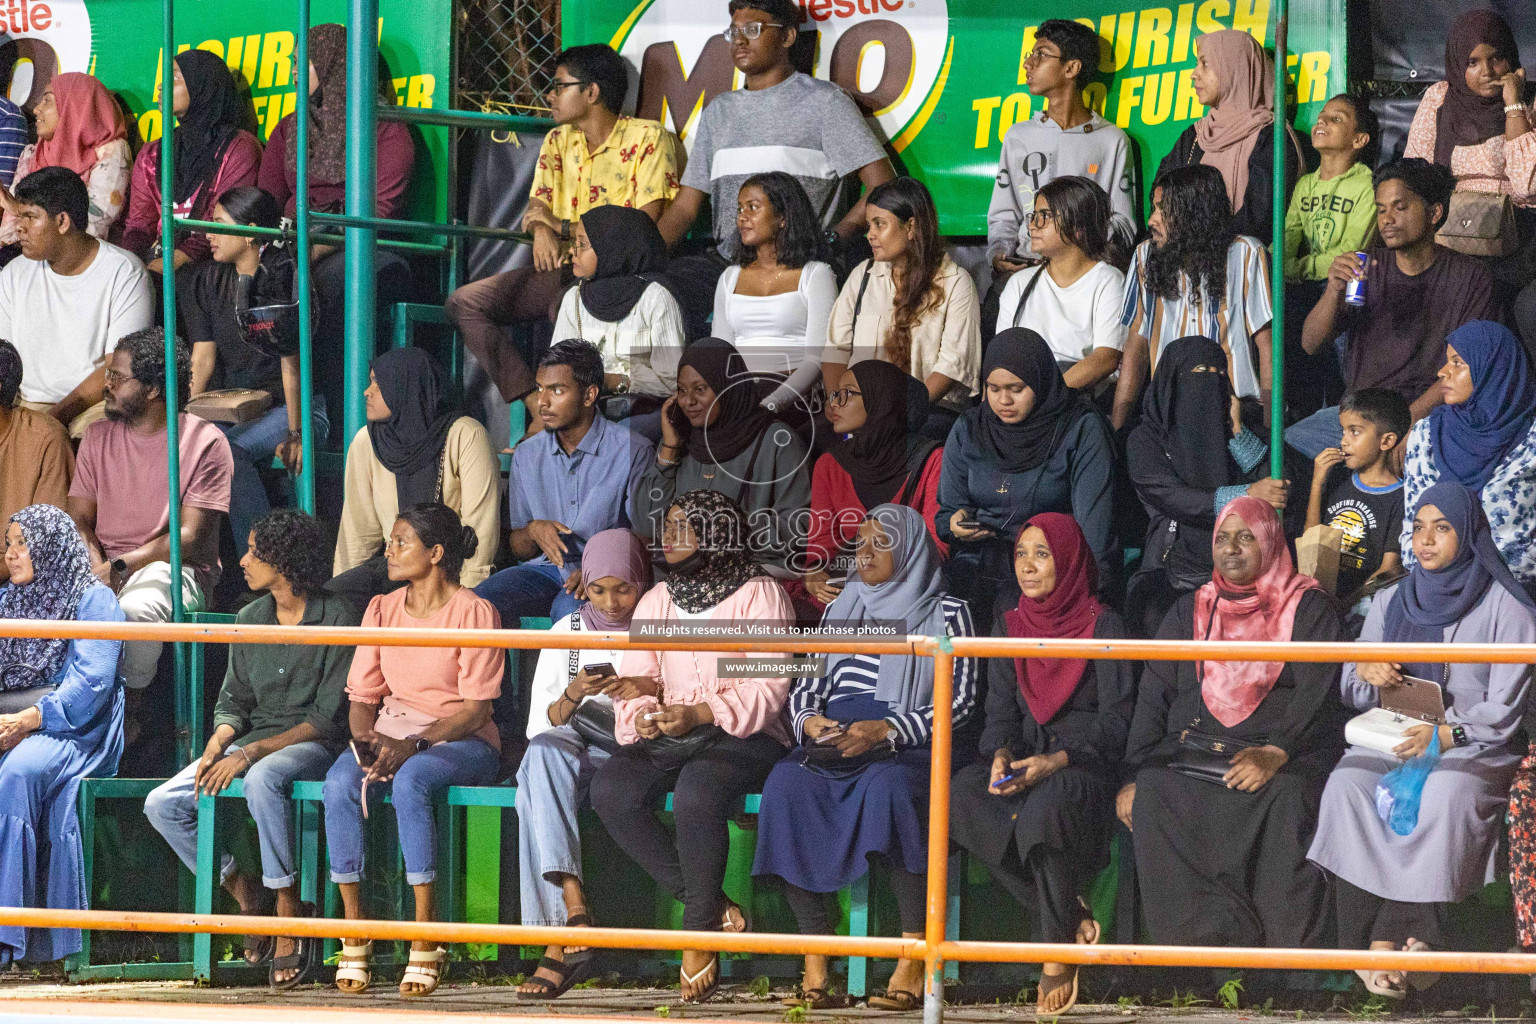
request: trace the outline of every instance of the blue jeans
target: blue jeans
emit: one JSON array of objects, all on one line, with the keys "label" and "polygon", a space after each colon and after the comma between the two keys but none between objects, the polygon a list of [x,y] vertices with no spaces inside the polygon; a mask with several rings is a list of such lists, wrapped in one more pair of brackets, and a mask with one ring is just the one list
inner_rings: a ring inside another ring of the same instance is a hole
[{"label": "blue jeans", "polygon": [[[256,521],[272,509],[271,503],[259,471],[270,464],[278,447],[288,436],[288,422],[286,406],[278,404],[256,419],[240,424],[219,424],[229,442],[234,463],[229,516],[237,550],[242,558],[246,552],[249,534]],[[323,444],[328,437],[329,425],[324,396],[317,393],[312,397],[313,439],[315,446]]]},{"label": "blue jeans", "polygon": [[566,571],[541,558],[502,570],[487,579],[475,589],[475,593],[495,606],[500,614],[503,628],[513,629],[520,628],[520,619],[526,617],[548,617],[557,620],[578,609],[582,603],[564,589]]},{"label": "blue jeans", "polygon": [[586,743],[573,727],[566,725],[551,729],[531,739],[517,773],[518,852],[522,923],[529,926],[564,926],[568,912],[561,885],[551,877],[566,874],[582,879],[578,810],[587,796],[593,774],[611,755]]},{"label": "blue jeans", "polygon": [[[257,761],[244,775],[244,791],[248,811],[256,823],[259,840],[263,884],[270,889],[286,888],[297,882],[290,793],[293,781],[321,779],[332,758],[330,751],[318,741],[292,744]],[[198,764],[197,760],[148,795],[143,808],[151,824],[165,838],[187,869],[196,873],[198,798],[193,786]],[[222,855],[219,879],[222,884],[235,872],[235,860],[226,848]],[[240,746],[232,743],[225,751],[226,756],[234,754]]]},{"label": "blue jeans", "polygon": [[[431,884],[435,879],[437,853],[434,802],[450,786],[490,785],[496,781],[500,754],[484,740],[473,737],[437,745],[408,757],[391,782],[375,782],[369,789],[370,810],[381,806],[386,792],[391,793],[400,845],[406,869],[406,882],[411,885]],[[336,759],[325,779],[323,794],[326,836],[333,882],[340,884],[361,882],[364,868],[364,823],[361,804],[361,785],[365,773],[349,749]]]},{"label": "blue jeans", "polygon": [[1338,446],[1342,439],[1342,430],[1339,419],[1339,406],[1334,406],[1321,409],[1287,428],[1284,435],[1287,445],[1313,460],[1325,449]]}]

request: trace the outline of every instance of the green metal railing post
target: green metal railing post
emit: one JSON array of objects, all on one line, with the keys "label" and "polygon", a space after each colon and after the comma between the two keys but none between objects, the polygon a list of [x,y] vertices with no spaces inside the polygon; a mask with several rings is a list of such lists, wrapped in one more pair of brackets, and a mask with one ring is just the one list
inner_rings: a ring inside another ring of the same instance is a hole
[{"label": "green metal railing post", "polygon": [[[168,531],[172,622],[181,622],[185,619],[183,599],[180,498],[179,433],[179,387],[176,356],[175,313],[175,238],[173,185],[174,149],[172,142],[175,120],[173,108],[174,54],[174,0],[163,0],[163,38],[160,97],[161,127],[160,141],[161,245],[163,256],[162,288],[166,327],[164,341],[165,365],[164,382],[167,424]],[[174,645],[178,767],[190,763],[199,742],[200,723],[192,721],[181,686],[187,677],[187,648],[179,642]]]},{"label": "green metal railing post", "polygon": [[299,308],[300,421],[302,465],[297,484],[297,497],[300,508],[311,515],[315,512],[315,451],[312,417],[313,376],[309,230],[310,224],[308,166],[308,75],[309,61],[307,49],[310,13],[308,0],[297,0],[295,47],[292,79],[295,90],[296,174],[295,190],[296,214],[296,286]]},{"label": "green metal railing post", "polygon": [[[346,212],[349,217],[372,218],[376,212],[377,39],[378,0],[349,0],[347,30],[347,83]],[[345,231],[345,304],[344,425],[343,450],[364,424],[363,397],[376,339],[375,231],[368,227],[348,226]]]},{"label": "green metal railing post", "polygon": [[1290,144],[1287,111],[1288,0],[1276,0],[1274,129],[1273,134],[1273,221],[1271,253],[1272,312],[1272,356],[1270,474],[1273,479],[1284,479],[1284,384],[1285,304],[1284,250],[1284,227],[1287,209],[1286,147]]}]

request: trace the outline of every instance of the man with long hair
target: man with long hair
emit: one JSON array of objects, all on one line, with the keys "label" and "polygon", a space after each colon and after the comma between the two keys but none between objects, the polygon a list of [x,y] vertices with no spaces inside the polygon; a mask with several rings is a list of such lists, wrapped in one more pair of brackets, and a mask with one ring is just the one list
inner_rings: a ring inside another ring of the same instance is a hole
[{"label": "man with long hair", "polygon": [[1127,277],[1122,322],[1129,330],[1111,421],[1116,429],[1126,425],[1164,345],[1185,336],[1205,336],[1219,343],[1227,355],[1229,372],[1237,399],[1255,399],[1268,410],[1271,384],[1270,324],[1272,319],[1268,256],[1259,240],[1237,234],[1223,179],[1216,169],[1199,164],[1167,172],[1154,183],[1152,213],[1148,223],[1151,238],[1138,246]]}]

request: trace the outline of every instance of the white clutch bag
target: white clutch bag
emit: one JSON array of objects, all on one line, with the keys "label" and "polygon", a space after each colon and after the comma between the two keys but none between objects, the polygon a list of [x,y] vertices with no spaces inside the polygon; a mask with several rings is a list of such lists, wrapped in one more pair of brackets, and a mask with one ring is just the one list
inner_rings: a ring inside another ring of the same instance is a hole
[{"label": "white clutch bag", "polygon": [[1380,690],[1382,707],[1374,708],[1354,717],[1345,726],[1345,740],[1351,745],[1389,754],[1406,739],[1406,733],[1410,728],[1421,725],[1438,725],[1444,723],[1443,691],[1439,683],[1412,676],[1404,676],[1402,684]]}]

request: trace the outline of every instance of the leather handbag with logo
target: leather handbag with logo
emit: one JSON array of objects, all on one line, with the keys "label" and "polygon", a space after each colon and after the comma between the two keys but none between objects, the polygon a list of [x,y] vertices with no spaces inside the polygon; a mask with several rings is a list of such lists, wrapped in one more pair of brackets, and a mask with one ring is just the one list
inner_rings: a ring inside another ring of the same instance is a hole
[{"label": "leather handbag with logo", "polygon": [[1452,193],[1446,220],[1436,236],[1437,243],[1464,254],[1479,257],[1505,257],[1514,253],[1520,243],[1513,203],[1508,195],[1483,192],[1457,191]]},{"label": "leather handbag with logo", "polygon": [[1225,774],[1230,770],[1232,757],[1239,751],[1265,745],[1257,742],[1249,742],[1203,732],[1192,727],[1180,731],[1178,752],[1167,766],[1170,770],[1191,778],[1225,786]]}]

